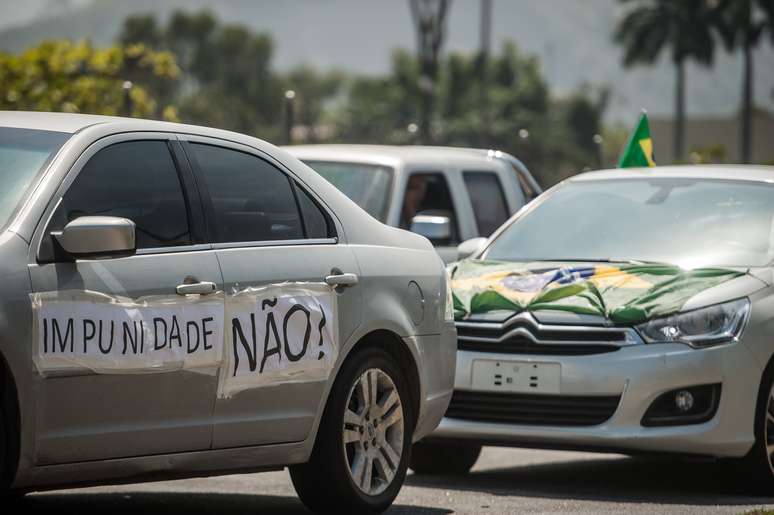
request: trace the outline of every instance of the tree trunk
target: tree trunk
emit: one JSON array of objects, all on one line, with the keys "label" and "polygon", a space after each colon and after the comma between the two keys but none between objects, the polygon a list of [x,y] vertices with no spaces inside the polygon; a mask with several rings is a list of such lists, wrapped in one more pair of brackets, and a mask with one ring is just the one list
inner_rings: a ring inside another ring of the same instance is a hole
[{"label": "tree trunk", "polygon": [[680,59],[676,64],[676,70],[677,74],[676,79],[675,104],[674,152],[673,160],[680,160],[684,158],[685,104],[684,100],[685,86],[685,79],[684,60]]},{"label": "tree trunk", "polygon": [[491,42],[491,32],[492,0],[481,0],[480,12],[480,46],[479,63],[480,67],[479,71],[480,75],[479,102],[479,114],[481,122],[480,139],[479,143],[482,148],[488,148],[490,145],[491,122],[489,100],[489,57]]},{"label": "tree trunk", "polygon": [[419,87],[420,96],[418,134],[421,145],[432,143],[432,120],[435,109],[439,64],[439,57],[445,29],[445,21],[448,10],[449,0],[410,0],[409,4],[417,33],[417,51],[420,68]]},{"label": "tree trunk", "polygon": [[436,75],[433,65],[425,63],[421,68],[420,83],[420,93],[421,97],[420,102],[419,125],[418,129],[419,143],[425,145],[431,144],[432,140],[431,123],[435,109],[436,85]]},{"label": "tree trunk", "polygon": [[752,159],[752,116],[753,84],[753,71],[752,46],[747,38],[744,45],[744,63],[743,86],[741,140],[741,156],[743,164],[749,164]]}]

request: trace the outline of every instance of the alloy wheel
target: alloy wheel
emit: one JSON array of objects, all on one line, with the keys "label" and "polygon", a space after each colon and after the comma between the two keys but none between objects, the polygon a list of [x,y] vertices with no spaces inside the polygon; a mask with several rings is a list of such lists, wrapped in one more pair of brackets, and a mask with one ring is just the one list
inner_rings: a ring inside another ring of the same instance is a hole
[{"label": "alloy wheel", "polygon": [[766,416],[764,428],[765,441],[767,458],[770,471],[774,474],[774,385],[773,385],[768,397],[766,408]]},{"label": "alloy wheel", "polygon": [[343,420],[343,446],[349,474],[354,484],[365,494],[372,496],[379,495],[392,483],[401,461],[403,450],[404,428],[404,419],[401,399],[397,387],[389,375],[376,367],[364,371],[350,389]]}]

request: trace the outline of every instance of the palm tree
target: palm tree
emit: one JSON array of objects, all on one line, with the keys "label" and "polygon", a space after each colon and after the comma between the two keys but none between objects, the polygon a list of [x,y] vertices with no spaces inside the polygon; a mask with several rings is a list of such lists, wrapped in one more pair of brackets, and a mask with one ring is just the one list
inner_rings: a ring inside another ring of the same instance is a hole
[{"label": "palm tree", "polygon": [[744,163],[749,163],[751,159],[752,136],[751,125],[753,102],[753,49],[758,45],[763,34],[768,31],[774,43],[774,0],[722,0],[718,6],[719,20],[718,29],[726,46],[730,51],[738,47],[742,48],[744,59],[742,94],[742,112],[741,139],[742,159]]},{"label": "palm tree", "polygon": [[410,0],[409,4],[417,36],[418,60],[420,68],[419,89],[421,94],[420,101],[419,136],[421,143],[428,144],[432,141],[431,123],[435,108],[438,77],[440,69],[439,62],[441,48],[446,32],[446,20],[451,0]]},{"label": "palm tree", "polygon": [[714,55],[714,41],[712,29],[717,13],[710,0],[619,0],[623,3],[635,4],[616,27],[615,40],[624,46],[624,66],[631,66],[637,64],[653,64],[658,58],[662,51],[669,50],[676,69],[674,155],[677,160],[684,156],[685,85],[685,64],[688,59],[692,59],[708,67],[712,63]]}]

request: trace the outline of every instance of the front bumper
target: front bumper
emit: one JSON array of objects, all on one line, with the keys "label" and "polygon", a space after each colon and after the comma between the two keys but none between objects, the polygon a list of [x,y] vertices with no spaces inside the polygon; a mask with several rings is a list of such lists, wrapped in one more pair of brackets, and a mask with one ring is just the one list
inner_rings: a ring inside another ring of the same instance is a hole
[{"label": "front bumper", "polygon": [[[721,457],[740,457],[746,454],[754,443],[753,423],[762,368],[742,342],[700,350],[693,349],[681,344],[633,345],[611,353],[582,356],[538,356],[466,351],[458,351],[455,384],[455,390],[473,391],[471,373],[473,361],[477,359],[548,363],[559,363],[561,367],[561,395],[606,396],[621,396],[619,403],[611,418],[599,425],[579,427],[520,425],[497,422],[486,422],[445,417],[430,438],[474,441],[478,443],[523,446],[699,454]],[[673,389],[712,383],[723,384],[717,414],[709,421],[701,424],[665,427],[642,427],[641,421],[646,410],[658,396]]]}]

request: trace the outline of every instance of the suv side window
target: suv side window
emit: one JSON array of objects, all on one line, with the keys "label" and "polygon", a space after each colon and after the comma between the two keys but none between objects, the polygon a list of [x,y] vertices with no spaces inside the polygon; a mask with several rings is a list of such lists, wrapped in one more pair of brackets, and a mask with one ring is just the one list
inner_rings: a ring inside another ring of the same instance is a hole
[{"label": "suv side window", "polygon": [[446,178],[442,173],[435,172],[423,173],[412,173],[408,179],[401,214],[400,228],[410,229],[413,217],[420,213],[449,217],[451,222],[452,234],[450,245],[459,241],[456,213],[450,190]]},{"label": "suv side window", "polygon": [[272,165],[254,155],[239,151],[202,143],[191,143],[190,147],[208,192],[211,205],[210,225],[212,229],[211,241],[220,243],[288,240],[303,239],[306,233],[290,178]]},{"label": "suv side window", "polygon": [[63,197],[49,224],[46,234],[63,229],[66,224],[79,217],[93,215],[124,217],[136,223],[136,240],[138,249],[188,245],[192,244],[187,205],[179,175],[166,141],[145,140],[116,143],[101,150],[88,161]]},{"label": "suv side window", "polygon": [[471,201],[478,230],[480,236],[488,237],[509,218],[509,212],[501,183],[497,175],[491,172],[463,172],[464,181]]}]

